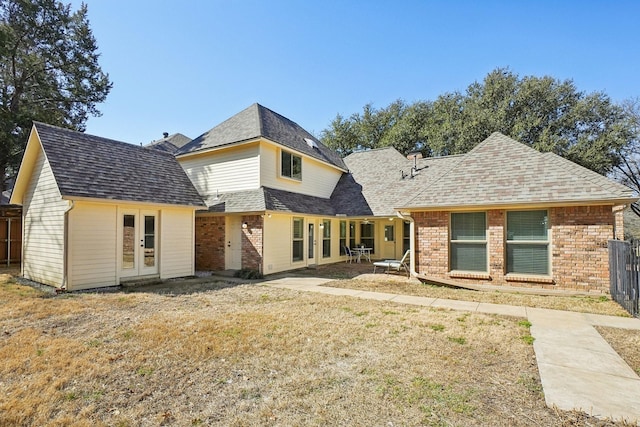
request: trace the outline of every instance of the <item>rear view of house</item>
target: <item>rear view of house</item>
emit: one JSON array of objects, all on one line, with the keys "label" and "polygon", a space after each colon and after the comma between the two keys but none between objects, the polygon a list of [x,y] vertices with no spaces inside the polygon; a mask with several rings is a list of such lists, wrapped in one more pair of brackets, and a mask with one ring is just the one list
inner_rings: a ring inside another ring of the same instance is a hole
[{"label": "rear view of house", "polygon": [[49,285],[72,290],[118,285],[123,281],[140,278],[168,278],[192,275],[194,271],[194,211],[204,206],[202,200],[182,169],[171,154],[35,122],[30,135],[10,202],[22,205],[24,235],[22,273],[25,278]]}]

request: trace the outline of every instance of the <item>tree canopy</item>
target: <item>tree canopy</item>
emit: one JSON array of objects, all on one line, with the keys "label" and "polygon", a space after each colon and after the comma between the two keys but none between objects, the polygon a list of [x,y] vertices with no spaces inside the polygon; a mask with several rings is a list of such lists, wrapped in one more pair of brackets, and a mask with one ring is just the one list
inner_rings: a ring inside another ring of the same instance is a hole
[{"label": "tree canopy", "polygon": [[85,3],[73,13],[70,6],[55,0],[0,0],[0,191],[5,189],[5,179],[17,171],[31,125],[34,120],[76,130],[83,131],[89,115],[100,115],[97,105],[105,100],[112,86],[107,74],[103,73],[98,62],[97,44],[90,28]]},{"label": "tree canopy", "polygon": [[621,162],[621,153],[637,131],[632,128],[624,108],[616,104],[603,92],[586,93],[579,91],[571,80],[560,81],[551,77],[521,77],[507,69],[498,68],[488,74],[482,82],[475,82],[468,86],[465,92],[451,92],[442,94],[434,101],[419,101],[411,104],[398,100],[383,108],[376,109],[370,104],[365,105],[362,113],[355,113],[348,118],[338,115],[321,134],[321,141],[344,155],[363,149],[392,146],[404,154],[419,150],[426,156],[434,156],[466,153],[496,130],[543,152],[551,151],[602,174],[611,173]]}]

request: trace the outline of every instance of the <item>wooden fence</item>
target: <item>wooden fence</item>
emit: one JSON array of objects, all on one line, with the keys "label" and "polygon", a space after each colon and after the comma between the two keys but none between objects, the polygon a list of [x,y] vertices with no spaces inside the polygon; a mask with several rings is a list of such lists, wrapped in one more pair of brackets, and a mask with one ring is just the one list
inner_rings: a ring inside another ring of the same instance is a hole
[{"label": "wooden fence", "polygon": [[640,241],[629,242],[625,241],[611,240],[608,242],[610,271],[610,291],[612,298],[620,304],[631,314],[637,318],[639,314],[639,300],[640,294],[639,283],[640,261]]}]

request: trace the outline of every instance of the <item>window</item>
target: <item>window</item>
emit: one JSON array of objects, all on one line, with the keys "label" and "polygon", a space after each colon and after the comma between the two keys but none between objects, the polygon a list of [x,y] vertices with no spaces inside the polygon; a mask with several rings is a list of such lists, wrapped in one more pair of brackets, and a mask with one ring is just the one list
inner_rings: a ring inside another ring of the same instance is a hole
[{"label": "window", "polygon": [[286,151],[281,151],[281,176],[291,178],[297,180],[302,180],[302,158],[291,153]]},{"label": "window", "polygon": [[450,253],[451,270],[487,272],[487,260],[486,219],[486,212],[474,212],[472,213],[452,213],[450,230],[451,234]]},{"label": "window", "polygon": [[331,256],[331,220],[323,220],[322,225],[323,223],[323,248],[322,250],[323,258],[327,258]]},{"label": "window", "polygon": [[408,222],[404,222],[403,225],[403,253],[410,249],[410,223]]},{"label": "window", "polygon": [[349,224],[349,248],[355,248],[356,244],[356,222],[354,221],[350,221]]},{"label": "window", "polygon": [[394,225],[385,225],[384,230],[384,238],[386,242],[394,242],[395,240],[395,234],[394,229],[395,229]]},{"label": "window", "polygon": [[292,248],[292,261],[303,261],[303,218],[293,218]]},{"label": "window", "polygon": [[343,220],[341,220],[339,225],[340,229],[340,256],[345,255],[345,246],[347,246],[347,222]]},{"label": "window", "polygon": [[548,214],[546,210],[522,211],[507,212],[507,273],[513,273],[549,275],[549,248],[548,225]]},{"label": "window", "polygon": [[368,248],[372,248],[371,253],[374,253],[374,245],[375,241],[374,236],[374,223],[360,223],[360,244]]}]

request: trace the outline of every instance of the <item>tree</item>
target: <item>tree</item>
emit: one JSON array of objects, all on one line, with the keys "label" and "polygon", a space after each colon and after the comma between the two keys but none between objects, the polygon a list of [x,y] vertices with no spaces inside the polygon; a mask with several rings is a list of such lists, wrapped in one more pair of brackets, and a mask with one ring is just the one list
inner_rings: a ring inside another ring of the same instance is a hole
[{"label": "tree", "polygon": [[[626,115],[628,126],[632,131],[634,136],[628,144],[621,149],[619,154],[621,160],[615,168],[614,173],[615,177],[622,183],[633,189],[640,196],[640,98],[629,99],[623,102],[622,107]],[[640,207],[637,202],[632,207],[636,213],[640,216]]]},{"label": "tree", "polygon": [[[353,150],[393,145],[404,154],[417,150],[428,156],[466,153],[493,132],[498,131],[542,151],[551,151],[602,174],[608,174],[621,163],[621,152],[633,138],[634,132],[622,107],[613,103],[605,93],[597,92],[588,94],[578,91],[571,80],[560,81],[549,76],[539,77],[529,76],[522,78],[507,69],[498,68],[487,75],[482,82],[474,82],[463,92],[445,93],[432,102],[421,101],[410,105],[397,101],[389,107],[375,111],[370,104],[366,106],[362,115],[356,114],[339,124],[344,128],[351,128],[350,141],[367,142],[348,146]],[[341,135],[333,126],[322,133],[325,142],[330,146],[343,144]],[[390,109],[399,113],[390,121],[387,112]],[[373,134],[367,129],[382,129]],[[365,129],[359,124],[367,121]],[[401,104],[401,109],[390,107]]]},{"label": "tree", "polygon": [[99,67],[96,41],[92,34],[87,16],[87,7],[84,3],[77,11],[72,13],[70,7],[55,0],[0,0],[0,192],[6,188],[6,179],[16,173],[26,142],[32,121],[36,120],[71,129],[83,131],[89,115],[100,116],[96,105],[105,100],[112,86],[107,75]]}]

